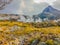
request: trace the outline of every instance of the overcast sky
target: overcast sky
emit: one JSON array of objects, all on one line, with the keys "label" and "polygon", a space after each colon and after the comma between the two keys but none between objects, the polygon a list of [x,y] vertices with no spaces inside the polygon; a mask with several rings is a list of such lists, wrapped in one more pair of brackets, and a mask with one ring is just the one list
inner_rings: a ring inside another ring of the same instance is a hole
[{"label": "overcast sky", "polygon": [[45,1],[41,0],[14,0],[9,4],[2,10],[0,10],[0,14],[4,14],[2,13],[7,14],[19,14],[32,15],[38,14],[42,12],[48,5],[51,5],[57,9],[59,9],[60,11],[60,0],[52,0],[54,1],[50,0],[43,0]]}]

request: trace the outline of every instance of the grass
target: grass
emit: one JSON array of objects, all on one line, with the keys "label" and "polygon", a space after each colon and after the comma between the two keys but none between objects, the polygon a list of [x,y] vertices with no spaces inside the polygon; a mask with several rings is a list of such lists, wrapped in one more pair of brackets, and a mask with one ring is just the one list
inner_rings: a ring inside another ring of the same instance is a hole
[{"label": "grass", "polygon": [[[55,40],[52,40],[55,39],[55,36],[56,38],[60,38],[60,27],[59,26],[53,26],[53,27],[45,27],[45,28],[42,27],[42,28],[37,28],[33,26],[30,23],[16,22],[16,21],[13,21],[11,22],[11,21],[2,21],[0,22],[0,42],[2,42],[1,45],[7,45],[10,44],[11,42],[16,42],[16,43],[14,43],[16,45],[20,43],[20,45],[22,44],[19,41],[20,38],[23,37],[23,40],[25,38],[26,39],[27,37],[29,38],[27,39],[28,42],[25,43],[24,41],[25,45],[29,45],[27,43],[30,43],[30,44],[33,43],[33,42],[35,39],[39,39],[40,40],[40,42],[45,42],[46,44],[55,45],[54,43]],[[60,43],[56,44],[59,45]],[[52,37],[50,38],[50,37]],[[5,42],[5,41],[7,41]],[[50,36],[50,37],[49,37]],[[47,39],[46,39],[47,38]],[[45,39],[46,39],[46,40]],[[16,41],[17,41],[17,42]],[[18,43],[19,42],[19,43]],[[13,44],[12,45],[13,45]]]}]

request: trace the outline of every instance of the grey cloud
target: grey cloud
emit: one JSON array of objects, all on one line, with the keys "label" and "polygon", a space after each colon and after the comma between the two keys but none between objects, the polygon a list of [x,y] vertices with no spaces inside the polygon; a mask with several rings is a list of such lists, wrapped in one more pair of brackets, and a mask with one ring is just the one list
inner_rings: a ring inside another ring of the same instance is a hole
[{"label": "grey cloud", "polygon": [[44,8],[48,6],[48,4],[47,3],[43,3],[37,4],[35,3],[31,0],[27,1],[29,0],[25,0],[25,5],[26,7],[22,9],[23,13],[26,15],[31,15],[29,16],[34,15],[41,13]]},{"label": "grey cloud", "polygon": [[57,0],[55,1],[53,6],[58,9],[60,10],[60,0]]},{"label": "grey cloud", "polygon": [[3,10],[0,10],[0,13],[4,13],[5,15],[5,13],[12,14],[22,14],[29,15],[33,15],[41,13],[44,8],[48,6],[48,4],[47,3],[43,3],[37,4],[32,1],[34,0],[15,0]]}]

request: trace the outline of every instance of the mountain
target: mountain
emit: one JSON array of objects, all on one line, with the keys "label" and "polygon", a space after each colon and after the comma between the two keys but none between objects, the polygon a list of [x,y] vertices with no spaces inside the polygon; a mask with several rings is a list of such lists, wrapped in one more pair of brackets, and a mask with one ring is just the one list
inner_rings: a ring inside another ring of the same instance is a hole
[{"label": "mountain", "polygon": [[[45,8],[42,12],[42,13],[37,14],[39,15],[31,15],[33,16],[25,15],[21,15],[19,14],[18,16],[12,15],[10,15],[11,19],[17,19],[18,21],[27,22],[42,22],[43,18],[45,20],[49,20],[47,21],[52,20],[60,19],[60,10],[53,8],[55,7],[49,6]],[[4,20],[4,17],[3,18]],[[10,18],[9,19],[10,21]]]},{"label": "mountain", "polygon": [[40,22],[42,18],[43,21],[43,19],[46,20],[53,20],[60,19],[60,10],[56,9],[53,7],[49,5],[49,6],[45,8],[42,12],[43,13],[41,13],[37,15],[32,15],[32,17],[30,17],[26,15],[22,15],[21,21],[22,20],[25,22]]},{"label": "mountain", "polygon": [[42,12],[43,13],[38,14],[38,15],[41,19],[48,18],[50,20],[59,19],[60,17],[60,10],[53,8],[55,7],[49,6],[45,8]]}]

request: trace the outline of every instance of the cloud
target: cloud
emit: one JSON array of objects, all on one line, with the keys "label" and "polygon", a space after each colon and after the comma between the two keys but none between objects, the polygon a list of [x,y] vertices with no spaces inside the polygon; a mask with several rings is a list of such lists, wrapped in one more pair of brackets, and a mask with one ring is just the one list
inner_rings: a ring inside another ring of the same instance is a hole
[{"label": "cloud", "polygon": [[[26,1],[21,1],[23,2],[20,4],[20,6],[19,10],[23,12],[23,14],[32,16],[33,15],[41,13],[44,8],[48,6],[48,4],[47,3],[43,3],[37,4],[32,1],[34,0],[24,0]],[[22,5],[23,3],[24,2],[24,6]]]},{"label": "cloud", "polygon": [[57,0],[55,1],[53,6],[58,9],[60,10],[60,0]]},{"label": "cloud", "polygon": [[32,1],[34,0],[13,0],[13,2],[7,6],[4,10],[0,10],[0,13],[3,14],[3,13],[6,14],[19,14],[30,15],[30,16],[41,13],[46,6],[47,8],[48,4],[47,3],[43,3],[37,4]]},{"label": "cloud", "polygon": [[35,4],[36,3],[39,3],[37,4],[45,2],[49,4],[49,5],[53,5],[53,2],[57,0],[33,0]]},{"label": "cloud", "polygon": [[29,13],[30,12],[34,11],[34,8],[33,7],[29,7],[28,11],[29,9]]},{"label": "cloud", "polygon": [[21,0],[20,7],[21,8],[25,8],[26,6],[24,0]]},{"label": "cloud", "polygon": [[13,2],[12,2],[2,10],[0,10],[0,14],[17,14],[17,12],[20,6],[20,2],[22,1],[18,0],[13,0]]}]

